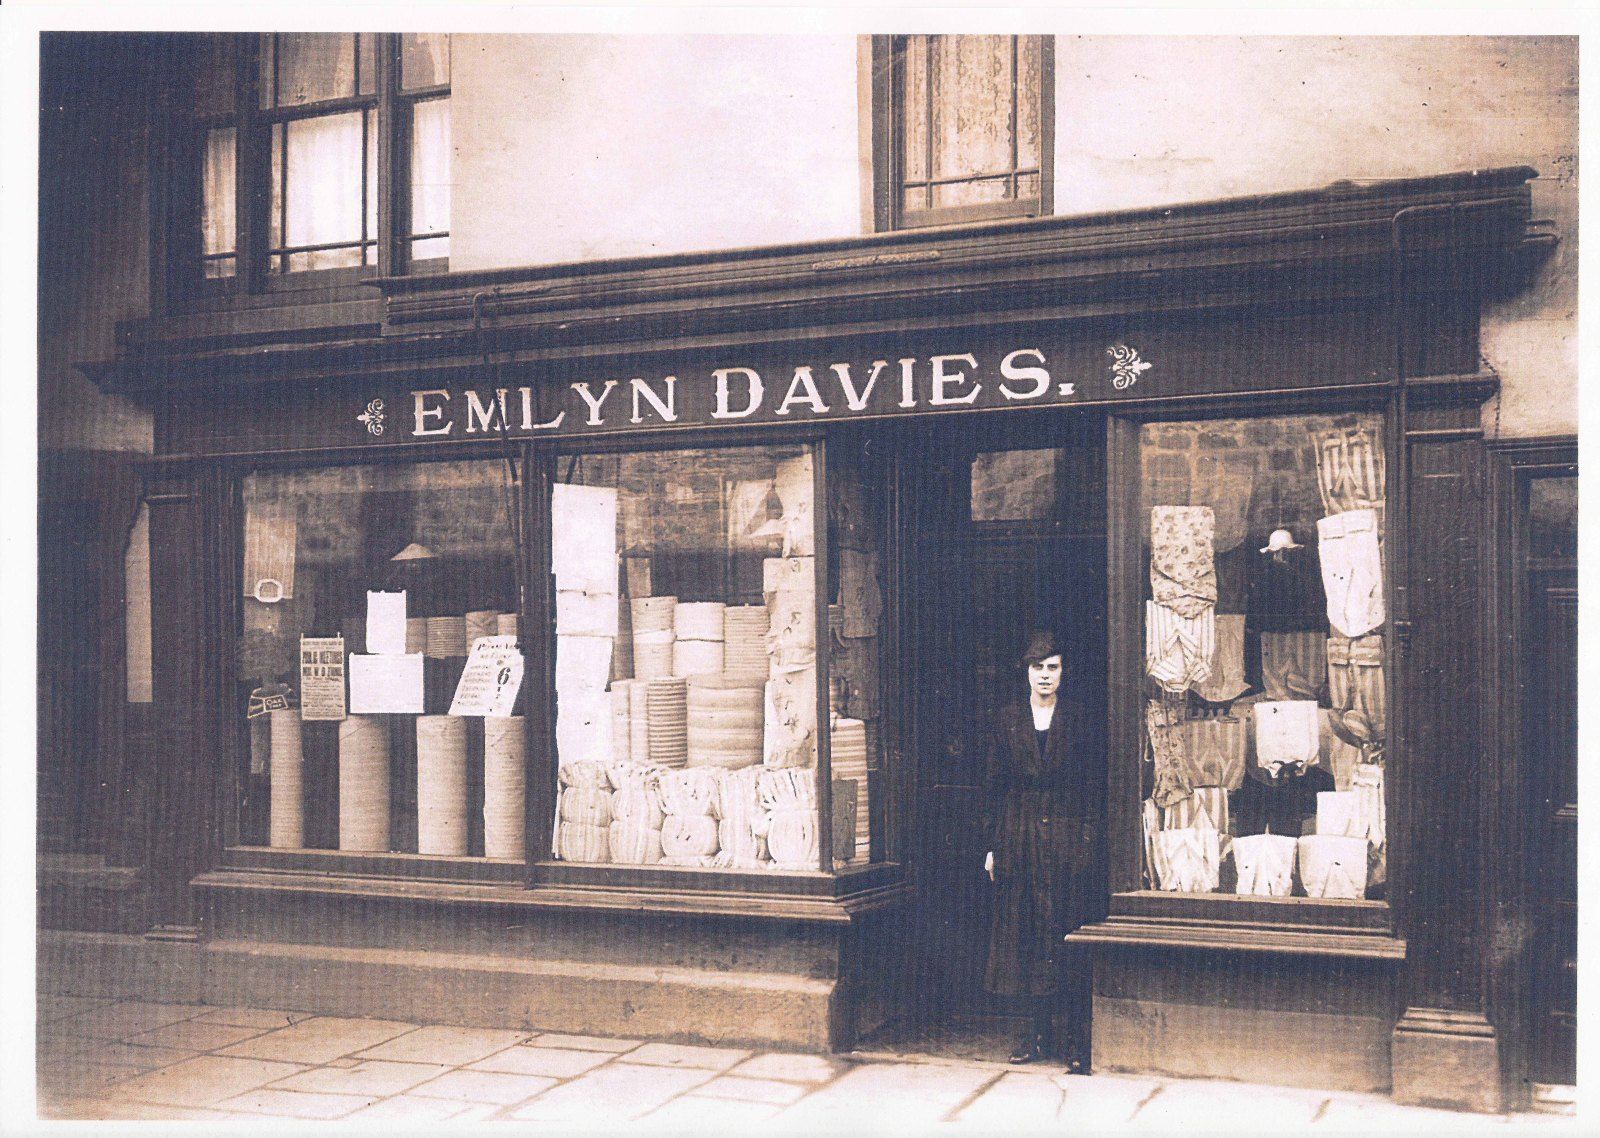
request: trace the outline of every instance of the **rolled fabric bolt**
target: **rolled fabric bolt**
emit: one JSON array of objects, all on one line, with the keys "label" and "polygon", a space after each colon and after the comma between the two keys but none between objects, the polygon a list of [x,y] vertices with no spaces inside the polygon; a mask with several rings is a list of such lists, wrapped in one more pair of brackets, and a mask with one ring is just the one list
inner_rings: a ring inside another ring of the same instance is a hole
[{"label": "rolled fabric bolt", "polygon": [[571,822],[561,822],[558,830],[559,850],[561,858],[569,861],[599,863],[610,861],[609,826],[603,827]]},{"label": "rolled fabric bolt", "polygon": [[724,641],[725,604],[718,602],[679,602],[674,611],[674,629],[679,640]]},{"label": "rolled fabric bolt", "polygon": [[560,805],[560,814],[562,821],[595,826],[609,826],[612,820],[611,805],[612,793],[606,789],[595,787],[567,787],[561,792]]},{"label": "rolled fabric bolt", "polygon": [[641,631],[636,623],[633,638],[633,669],[636,680],[653,680],[670,677],[673,669],[673,646],[675,637],[671,630]]},{"label": "rolled fabric bolt", "polygon": [[485,718],[484,829],[485,857],[521,859],[525,854],[525,737],[523,716]]},{"label": "rolled fabric bolt", "polygon": [[496,622],[496,631],[499,636],[519,636],[519,623],[520,619],[518,613],[502,613],[497,615]]},{"label": "rolled fabric bolt", "polygon": [[427,633],[428,619],[424,617],[411,617],[406,619],[405,646],[407,654],[425,654],[427,645]]},{"label": "rolled fabric bolt", "polygon": [[635,597],[631,603],[630,615],[635,633],[650,632],[673,631],[675,627],[675,616],[678,600],[676,596]]},{"label": "rolled fabric bolt", "polygon": [[663,858],[662,831],[657,827],[650,827],[637,820],[614,821],[609,829],[609,841],[611,858],[614,862],[632,864],[656,864]]},{"label": "rolled fabric bolt", "polygon": [[466,624],[464,616],[441,616],[427,618],[427,630],[426,655],[437,659],[467,657]]},{"label": "rolled fabric bolt", "polygon": [[303,757],[300,712],[296,709],[271,711],[269,844],[278,848],[304,848],[303,776]]},{"label": "rolled fabric bolt", "polygon": [[689,640],[679,638],[673,644],[673,674],[680,677],[704,675],[718,675],[722,672],[724,659],[723,641]]},{"label": "rolled fabric bolt", "polygon": [[631,764],[642,765],[649,762],[649,742],[648,683],[640,680],[631,681],[628,690],[629,704],[629,756]]},{"label": "rolled fabric bolt", "polygon": [[377,716],[351,715],[339,723],[339,849],[347,851],[387,852],[390,844],[390,764],[388,723]]},{"label": "rolled fabric bolt", "polygon": [[439,714],[417,718],[418,755],[417,784],[418,823],[418,853],[441,856],[466,856],[468,827],[467,762],[467,720]]},{"label": "rolled fabric bolt", "polygon": [[676,858],[713,856],[718,852],[720,840],[717,820],[707,815],[667,815],[661,830],[663,856]]},{"label": "rolled fabric bolt", "polygon": [[494,610],[474,610],[465,614],[465,632],[468,649],[478,638],[498,635],[498,618],[500,614]]}]

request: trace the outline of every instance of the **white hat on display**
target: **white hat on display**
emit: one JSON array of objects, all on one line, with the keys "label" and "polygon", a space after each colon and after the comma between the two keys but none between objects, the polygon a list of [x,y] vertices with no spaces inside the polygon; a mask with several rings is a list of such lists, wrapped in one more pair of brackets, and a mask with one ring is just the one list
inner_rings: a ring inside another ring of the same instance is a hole
[{"label": "white hat on display", "polygon": [[1291,531],[1286,528],[1278,528],[1271,533],[1267,546],[1260,549],[1260,554],[1279,553],[1284,551],[1299,549],[1303,547],[1294,541]]}]

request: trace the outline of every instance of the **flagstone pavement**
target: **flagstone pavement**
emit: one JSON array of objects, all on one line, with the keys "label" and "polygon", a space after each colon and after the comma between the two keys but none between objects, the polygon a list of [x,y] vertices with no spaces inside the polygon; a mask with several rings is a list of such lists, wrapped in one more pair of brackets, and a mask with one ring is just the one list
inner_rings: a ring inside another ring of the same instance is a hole
[{"label": "flagstone pavement", "polygon": [[1382,1096],[1116,1075],[1068,1076],[1057,1066],[1008,1067],[1002,1064],[911,1055],[778,1053],[643,1040],[405,1023],[274,1010],[45,995],[38,1002],[38,1116],[47,1120],[337,1121],[343,1125],[520,1122],[558,1133],[574,1129],[717,1130],[748,1126],[794,1132],[950,1129],[980,1134],[1042,1129],[1084,1133],[1128,1125],[1140,1130],[1373,1132],[1579,1132],[1580,1118],[1550,1115],[1483,1116],[1397,1106]]}]

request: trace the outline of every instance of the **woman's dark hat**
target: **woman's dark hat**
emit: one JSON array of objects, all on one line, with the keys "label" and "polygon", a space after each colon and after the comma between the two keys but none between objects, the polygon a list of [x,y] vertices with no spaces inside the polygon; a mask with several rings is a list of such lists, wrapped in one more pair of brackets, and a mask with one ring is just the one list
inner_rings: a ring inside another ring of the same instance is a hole
[{"label": "woman's dark hat", "polygon": [[1025,666],[1035,664],[1052,656],[1063,655],[1053,634],[1047,631],[1035,630],[1029,636],[1021,656],[1021,663]]}]

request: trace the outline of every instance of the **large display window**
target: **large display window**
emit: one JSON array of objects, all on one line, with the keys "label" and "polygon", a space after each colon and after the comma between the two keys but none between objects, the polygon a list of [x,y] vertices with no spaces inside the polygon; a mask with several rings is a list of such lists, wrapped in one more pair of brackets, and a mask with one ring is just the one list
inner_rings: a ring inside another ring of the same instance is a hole
[{"label": "large display window", "polygon": [[239,701],[250,740],[241,760],[238,838],[245,846],[521,860],[525,855],[525,736],[521,695],[508,672],[502,699],[463,697],[463,675],[474,643],[515,644],[520,612],[515,531],[518,482],[508,461],[490,460],[255,472],[243,479],[242,621],[236,654]]},{"label": "large display window", "polygon": [[1139,433],[1143,655],[1140,708],[1143,885],[1164,892],[1354,901],[1383,899],[1386,887],[1385,754],[1385,454],[1382,418],[1369,413],[1147,423]]}]

